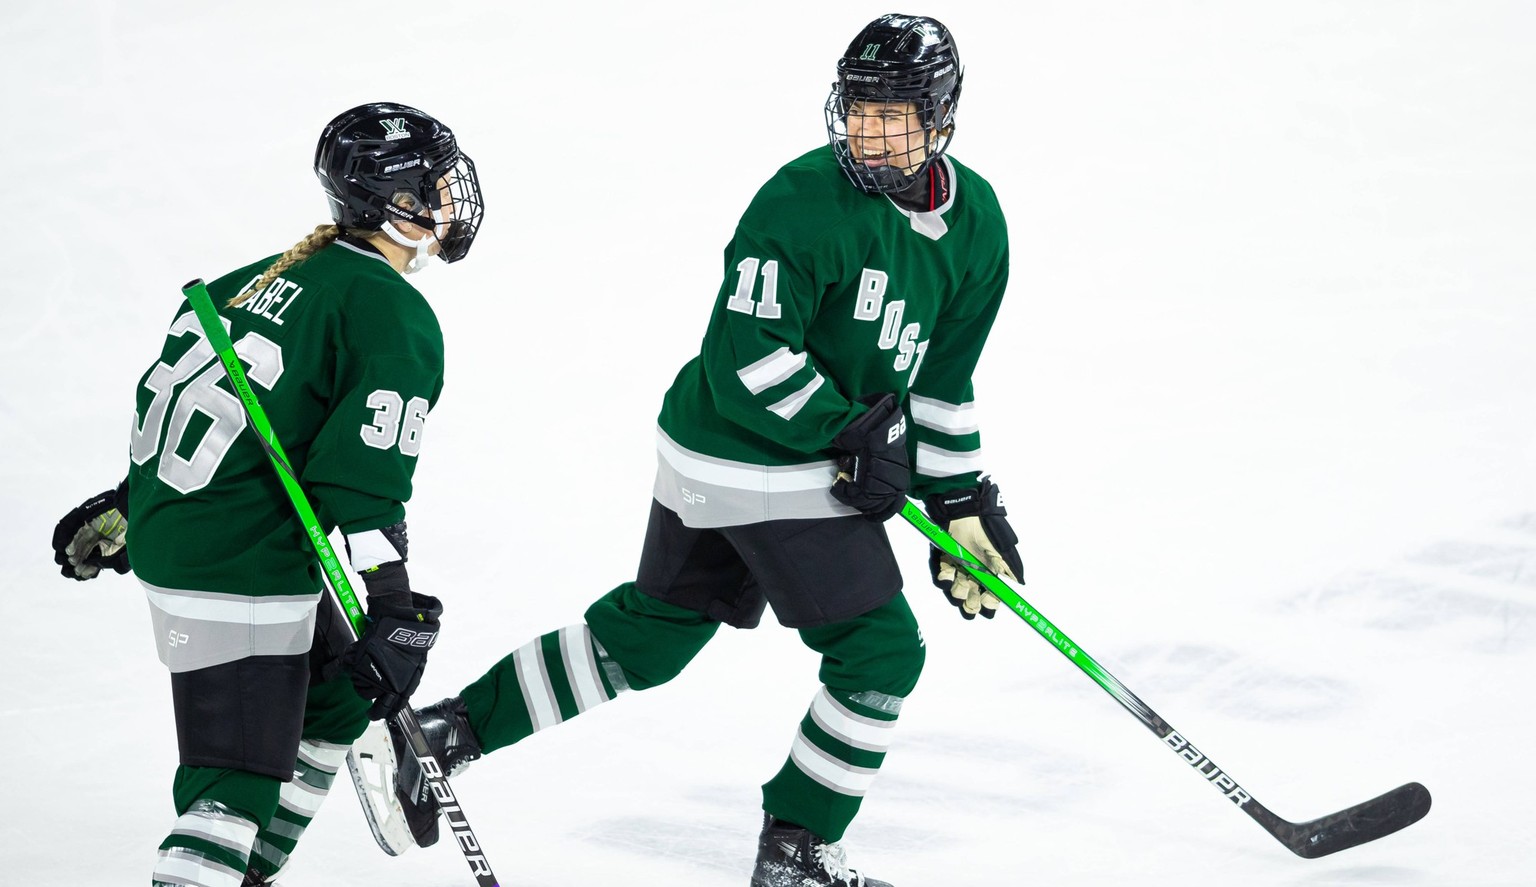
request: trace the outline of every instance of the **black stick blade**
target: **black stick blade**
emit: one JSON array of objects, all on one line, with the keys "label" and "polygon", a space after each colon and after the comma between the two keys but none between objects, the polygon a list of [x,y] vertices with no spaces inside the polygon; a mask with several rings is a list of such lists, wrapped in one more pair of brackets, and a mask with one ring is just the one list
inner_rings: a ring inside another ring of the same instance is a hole
[{"label": "black stick blade", "polygon": [[1431,807],[1431,797],[1426,787],[1418,783],[1409,783],[1375,798],[1336,813],[1303,823],[1293,824],[1284,836],[1277,835],[1288,848],[1299,856],[1310,859],[1317,858],[1369,842],[1401,830],[1425,817]]}]

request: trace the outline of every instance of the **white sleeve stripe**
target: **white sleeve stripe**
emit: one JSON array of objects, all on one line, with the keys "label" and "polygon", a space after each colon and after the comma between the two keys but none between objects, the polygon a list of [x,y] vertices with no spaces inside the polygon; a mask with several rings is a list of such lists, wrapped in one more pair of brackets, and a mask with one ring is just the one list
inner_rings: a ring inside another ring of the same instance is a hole
[{"label": "white sleeve stripe", "polygon": [[786,420],[790,420],[802,409],[812,396],[823,384],[825,380],[821,374],[816,373],[813,379],[800,390],[786,398],[768,407],[768,409]]},{"label": "white sleeve stripe", "polygon": [[914,424],[952,435],[962,435],[976,432],[979,426],[974,402],[957,405],[929,398],[913,395],[909,397],[910,413]]},{"label": "white sleeve stripe", "polygon": [[965,452],[950,451],[920,442],[917,446],[917,473],[931,477],[947,477],[974,471],[981,471],[983,467],[980,450]]},{"label": "white sleeve stripe", "polygon": [[787,346],[780,348],[761,360],[739,370],[738,375],[745,387],[754,395],[782,382],[798,371],[806,364],[807,356],[803,353],[792,353]]}]

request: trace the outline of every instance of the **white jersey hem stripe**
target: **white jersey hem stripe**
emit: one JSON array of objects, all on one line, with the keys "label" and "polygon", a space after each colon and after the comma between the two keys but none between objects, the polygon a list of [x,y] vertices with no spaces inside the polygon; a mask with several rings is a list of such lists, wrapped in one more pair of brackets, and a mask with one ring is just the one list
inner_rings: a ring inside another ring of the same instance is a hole
[{"label": "white jersey hem stripe", "polygon": [[836,467],[833,461],[786,466],[763,466],[699,456],[680,447],[658,428],[658,453],[679,475],[722,487],[766,493],[780,493],[828,490],[836,478]]},{"label": "white jersey hem stripe", "polygon": [[319,595],[289,596],[247,596],[160,588],[141,582],[151,605],[170,616],[201,621],[256,625],[275,625],[301,622],[309,618],[317,606]]}]

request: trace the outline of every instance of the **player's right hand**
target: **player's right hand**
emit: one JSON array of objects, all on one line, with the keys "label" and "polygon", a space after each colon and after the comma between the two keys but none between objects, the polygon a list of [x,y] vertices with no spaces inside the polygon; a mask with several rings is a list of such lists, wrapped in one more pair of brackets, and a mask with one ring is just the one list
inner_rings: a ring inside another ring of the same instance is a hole
[{"label": "player's right hand", "polygon": [[118,489],[106,491],[90,498],[66,514],[56,525],[52,538],[55,563],[61,566],[61,575],[80,581],[93,579],[106,567],[120,574],[129,572],[130,566],[125,542],[127,519],[119,508]]},{"label": "player's right hand", "polygon": [[871,408],[851,422],[833,439],[833,447],[840,452],[837,458],[838,475],[830,493],[842,503],[857,509],[869,520],[884,521],[896,514],[906,503],[911,474],[906,443],[907,425],[905,415],[893,394],[884,394],[862,399]]}]

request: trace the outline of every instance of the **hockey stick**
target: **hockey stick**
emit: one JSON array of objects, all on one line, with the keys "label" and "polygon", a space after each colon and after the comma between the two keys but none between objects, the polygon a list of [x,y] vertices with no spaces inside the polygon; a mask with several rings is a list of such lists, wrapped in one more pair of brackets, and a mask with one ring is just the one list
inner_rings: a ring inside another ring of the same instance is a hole
[{"label": "hockey stick", "polygon": [[[199,320],[206,339],[217,354],[259,440],[290,499],[332,590],[334,602],[346,616],[353,640],[360,637],[364,629],[364,614],[356,595],[291,466],[245,374],[222,319],[218,314],[202,279],[196,279],[182,288]],[[447,817],[454,836],[480,887],[498,887],[498,882],[447,781],[445,774],[432,754],[413,711],[406,705],[396,718],[421,766],[432,793],[445,811],[454,810],[460,818]]]},{"label": "hockey stick", "polygon": [[1422,819],[1430,809],[1431,799],[1428,790],[1420,783],[1407,783],[1380,796],[1332,814],[1301,823],[1290,822],[1274,814],[1162,718],[1004,582],[923,514],[916,504],[908,500],[900,513],[931,541],[930,542],[961,565],[1008,608],[1016,613],[1146,726],[1187,763],[1270,834],[1297,855],[1311,860],[1392,834]]}]

